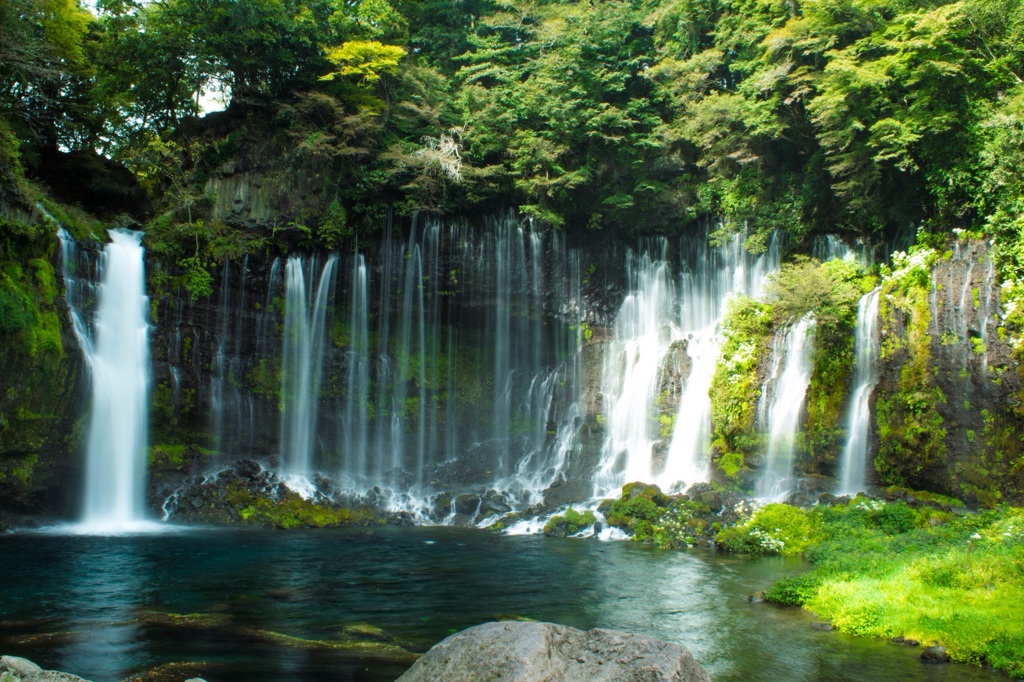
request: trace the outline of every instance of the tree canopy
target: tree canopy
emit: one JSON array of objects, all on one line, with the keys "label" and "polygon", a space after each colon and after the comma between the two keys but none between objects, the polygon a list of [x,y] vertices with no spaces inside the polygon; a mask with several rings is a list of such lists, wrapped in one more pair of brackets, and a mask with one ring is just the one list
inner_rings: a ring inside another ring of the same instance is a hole
[{"label": "tree canopy", "polygon": [[958,228],[992,232],[1006,243],[1007,262],[1024,271],[1013,244],[1021,235],[1021,103],[1024,99],[1024,4],[1017,0],[255,0],[98,0],[94,15],[71,0],[9,0],[0,7],[0,113],[28,151],[34,146],[93,150],[130,163],[152,141],[177,134],[211,90],[227,93],[233,111],[249,111],[337,180],[337,203],[351,220],[378,221],[384,210],[470,212],[507,204],[556,227],[671,233],[708,220],[746,234],[755,248],[773,230],[797,240],[814,231],[844,231],[876,239],[911,226],[938,233]]}]

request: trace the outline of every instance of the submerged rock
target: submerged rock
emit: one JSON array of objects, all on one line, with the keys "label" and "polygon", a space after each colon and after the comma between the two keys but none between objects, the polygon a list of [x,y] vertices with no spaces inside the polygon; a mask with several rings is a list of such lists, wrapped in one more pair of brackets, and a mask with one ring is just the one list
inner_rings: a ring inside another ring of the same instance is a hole
[{"label": "submerged rock", "polygon": [[710,682],[708,674],[683,646],[656,639],[612,630],[594,629],[586,632],[557,624],[537,622],[492,622],[470,628],[447,638],[433,647],[399,678],[399,682],[413,682],[499,680],[522,682],[539,682],[543,680],[559,680],[563,682],[636,682],[687,681]]},{"label": "submerged rock", "polygon": [[47,671],[28,659],[7,655],[0,657],[0,680],[7,682],[89,682],[80,677],[69,673],[55,671]]},{"label": "submerged rock", "polygon": [[925,663],[944,663],[949,662],[950,658],[945,647],[939,646],[932,646],[923,650],[920,656],[920,660]]}]

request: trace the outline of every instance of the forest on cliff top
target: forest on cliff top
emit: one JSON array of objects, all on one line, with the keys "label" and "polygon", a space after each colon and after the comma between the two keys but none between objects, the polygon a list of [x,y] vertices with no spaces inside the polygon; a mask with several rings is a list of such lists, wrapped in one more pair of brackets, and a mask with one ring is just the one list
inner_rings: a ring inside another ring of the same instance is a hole
[{"label": "forest on cliff top", "polygon": [[[1004,274],[1021,279],[1021,190],[1024,183],[1024,5],[1018,0],[312,0],[98,0],[90,10],[77,0],[8,0],[0,9],[0,111],[8,176],[17,163],[52,186],[62,153],[98,153],[127,167],[160,205],[182,210],[202,205],[201,179],[248,143],[287,149],[293,161],[332,177],[332,216],[311,216],[309,228],[329,223],[327,241],[379,226],[388,206],[403,214],[424,210],[462,214],[510,205],[549,224],[598,230],[673,233],[710,218],[747,232],[752,248],[773,230],[799,238],[816,230],[844,231],[877,239],[909,230],[943,233],[955,228],[983,231],[1000,241]],[[197,123],[202,95],[218,91],[231,102],[216,131]],[[123,176],[115,176],[107,203],[116,203]]]}]

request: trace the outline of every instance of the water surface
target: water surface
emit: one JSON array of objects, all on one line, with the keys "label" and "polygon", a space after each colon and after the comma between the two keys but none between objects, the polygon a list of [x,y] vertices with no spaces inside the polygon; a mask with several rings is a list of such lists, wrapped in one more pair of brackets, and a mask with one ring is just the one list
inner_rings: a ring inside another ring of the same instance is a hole
[{"label": "water surface", "polygon": [[[686,645],[717,682],[746,680],[831,681],[997,680],[1000,676],[961,666],[925,666],[916,659],[920,651],[886,642],[811,630],[812,616],[798,610],[748,602],[747,596],[781,576],[805,570],[800,561],[778,558],[745,558],[712,553],[665,551],[624,543],[500,536],[480,531],[443,528],[408,528],[361,532],[350,530],[289,531],[197,530],[181,533],[103,537],[20,534],[0,536],[0,652],[26,656],[47,667],[70,671],[97,682],[120,679],[161,664],[202,660],[201,673],[210,682],[293,680],[394,680],[409,664],[385,654],[368,656],[302,641],[338,641],[347,626],[366,623],[380,628],[404,648],[419,653],[452,632],[489,620],[516,617],[552,621],[581,628],[606,627],[651,635]],[[167,614],[197,614],[173,622]]]}]

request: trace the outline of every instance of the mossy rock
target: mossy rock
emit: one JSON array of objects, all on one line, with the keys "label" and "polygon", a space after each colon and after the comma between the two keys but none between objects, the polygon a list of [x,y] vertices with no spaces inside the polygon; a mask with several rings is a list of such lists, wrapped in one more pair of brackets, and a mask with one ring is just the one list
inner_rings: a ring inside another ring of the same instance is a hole
[{"label": "mossy rock", "polygon": [[564,515],[553,516],[544,526],[544,535],[550,537],[567,537],[576,534],[596,524],[596,517],[593,511],[587,510],[582,513],[570,508],[565,511]]}]

